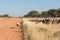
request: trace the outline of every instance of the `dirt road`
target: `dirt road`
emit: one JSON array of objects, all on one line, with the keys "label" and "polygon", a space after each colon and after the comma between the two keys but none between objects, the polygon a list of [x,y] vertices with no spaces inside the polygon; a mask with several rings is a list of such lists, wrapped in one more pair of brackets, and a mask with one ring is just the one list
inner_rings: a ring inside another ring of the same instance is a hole
[{"label": "dirt road", "polygon": [[22,40],[22,36],[21,29],[20,27],[22,26],[18,26],[15,24],[22,22],[22,18],[0,18],[0,40]]}]

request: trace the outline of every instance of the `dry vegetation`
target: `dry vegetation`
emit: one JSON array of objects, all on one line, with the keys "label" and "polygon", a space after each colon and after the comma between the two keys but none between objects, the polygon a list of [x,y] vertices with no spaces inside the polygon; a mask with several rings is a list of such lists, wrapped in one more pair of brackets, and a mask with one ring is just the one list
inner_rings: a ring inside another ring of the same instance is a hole
[{"label": "dry vegetation", "polygon": [[29,21],[30,19],[28,21],[28,18],[25,18],[23,19],[24,23],[23,22],[25,32],[27,36],[27,40],[60,40],[60,24],[45,24],[37,23]]}]

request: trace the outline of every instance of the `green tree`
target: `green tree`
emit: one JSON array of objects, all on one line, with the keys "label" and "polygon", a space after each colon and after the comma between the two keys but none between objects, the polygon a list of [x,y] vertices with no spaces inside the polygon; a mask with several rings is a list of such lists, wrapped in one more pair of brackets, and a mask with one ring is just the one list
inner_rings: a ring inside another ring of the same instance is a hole
[{"label": "green tree", "polygon": [[41,14],[37,11],[31,11],[26,15],[23,16],[26,17],[60,17],[60,8],[56,9],[50,9],[47,11],[42,11]]},{"label": "green tree", "polygon": [[49,18],[50,16],[53,17],[60,17],[60,10],[58,9],[50,9],[48,12]]},{"label": "green tree", "polygon": [[40,15],[38,11],[31,11],[26,15],[23,16],[25,17],[40,17]]},{"label": "green tree", "polygon": [[9,15],[7,14],[2,15],[5,17],[9,17]]},{"label": "green tree", "polygon": [[55,13],[56,9],[50,9],[48,12],[48,16],[51,17],[55,17]]},{"label": "green tree", "polygon": [[40,13],[41,17],[48,17],[47,13],[48,15],[48,12],[47,11],[43,11],[42,13],[41,11],[41,15]]}]

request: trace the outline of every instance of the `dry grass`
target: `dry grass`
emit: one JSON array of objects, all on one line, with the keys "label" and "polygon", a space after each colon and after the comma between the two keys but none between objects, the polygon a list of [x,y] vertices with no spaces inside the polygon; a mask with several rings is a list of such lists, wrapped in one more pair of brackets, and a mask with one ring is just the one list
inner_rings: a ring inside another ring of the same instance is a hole
[{"label": "dry grass", "polygon": [[24,19],[24,24],[23,22],[24,28],[24,29],[26,33],[28,36],[27,35],[27,40],[60,40],[60,24],[45,24],[37,23],[29,21],[27,20],[29,19]]}]

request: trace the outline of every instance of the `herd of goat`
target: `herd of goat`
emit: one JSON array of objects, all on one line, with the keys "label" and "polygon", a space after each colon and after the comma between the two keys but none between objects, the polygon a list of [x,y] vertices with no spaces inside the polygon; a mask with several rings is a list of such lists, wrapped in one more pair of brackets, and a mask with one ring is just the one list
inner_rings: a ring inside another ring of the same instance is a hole
[{"label": "herd of goat", "polygon": [[40,19],[37,19],[33,20],[28,20],[30,21],[38,23],[43,22],[41,23],[48,24],[59,24],[60,23],[60,19],[51,19],[53,20],[49,19],[45,19],[39,20]]}]

